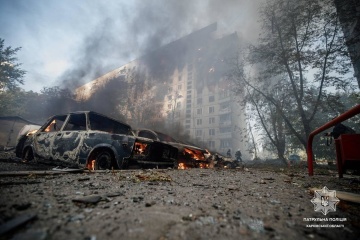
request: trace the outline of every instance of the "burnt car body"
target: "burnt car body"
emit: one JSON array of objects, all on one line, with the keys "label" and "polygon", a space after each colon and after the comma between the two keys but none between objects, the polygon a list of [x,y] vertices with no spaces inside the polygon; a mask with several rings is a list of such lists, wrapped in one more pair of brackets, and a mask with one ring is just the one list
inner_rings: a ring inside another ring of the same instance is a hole
[{"label": "burnt car body", "polygon": [[86,167],[90,169],[109,169],[116,168],[121,169],[129,167],[131,165],[153,165],[171,167],[177,166],[176,160],[178,152],[177,148],[167,144],[149,139],[134,136],[129,125],[92,111],[82,111],[61,115],[57,115],[52,117],[39,129],[35,133],[25,135],[20,138],[16,150],[16,156],[26,160],[43,160],[59,161],[73,166],[82,167]]},{"label": "burnt car body", "polygon": [[210,154],[207,150],[200,148],[196,146],[181,142],[165,134],[160,132],[147,129],[134,130],[134,134],[139,137],[147,138],[169,144],[177,148],[179,152],[178,153],[178,159],[177,157],[178,164],[178,168],[208,168],[210,161]]}]

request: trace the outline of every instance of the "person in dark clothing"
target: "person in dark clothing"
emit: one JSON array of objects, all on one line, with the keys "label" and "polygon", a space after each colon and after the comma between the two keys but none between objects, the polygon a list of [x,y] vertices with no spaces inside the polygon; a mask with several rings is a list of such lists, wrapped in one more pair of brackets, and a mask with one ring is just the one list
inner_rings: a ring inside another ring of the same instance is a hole
[{"label": "person in dark clothing", "polygon": [[227,157],[231,157],[231,150],[229,148],[227,152]]},{"label": "person in dark clothing", "polygon": [[335,139],[337,139],[340,135],[345,134],[352,134],[356,133],[353,129],[344,125],[340,123],[339,123],[335,125],[332,131],[332,132],[326,134],[326,136],[331,136]]},{"label": "person in dark clothing", "polygon": [[241,162],[242,162],[241,153],[239,149],[238,152],[237,150],[235,154],[236,160],[236,161]]}]

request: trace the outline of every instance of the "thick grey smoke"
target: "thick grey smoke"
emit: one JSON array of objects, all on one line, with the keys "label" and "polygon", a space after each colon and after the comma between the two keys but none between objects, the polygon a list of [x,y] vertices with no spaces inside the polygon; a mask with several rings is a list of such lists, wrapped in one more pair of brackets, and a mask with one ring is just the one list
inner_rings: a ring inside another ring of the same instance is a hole
[{"label": "thick grey smoke", "polygon": [[[257,1],[238,1],[234,0],[220,1],[216,0],[204,1],[169,1],[165,0],[143,1],[137,0],[131,5],[124,5],[120,3],[112,3],[112,14],[105,14],[109,10],[109,6],[103,6],[104,14],[100,15],[100,19],[83,40],[80,48],[73,54],[72,67],[65,72],[59,79],[58,83],[61,82],[67,87],[72,89],[92,80],[134,59],[145,55],[156,50],[162,46],[178,39],[192,32],[215,22],[218,23],[217,35],[228,34],[237,31],[239,36],[244,40],[253,40],[255,31],[256,21]],[[251,31],[245,32],[249,30],[249,26],[251,26]]]}]

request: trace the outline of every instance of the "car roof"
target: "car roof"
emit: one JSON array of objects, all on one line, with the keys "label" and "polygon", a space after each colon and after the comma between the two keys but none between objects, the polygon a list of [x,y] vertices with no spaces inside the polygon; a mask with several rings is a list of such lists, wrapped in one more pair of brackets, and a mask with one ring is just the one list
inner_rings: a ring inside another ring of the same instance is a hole
[{"label": "car roof", "polygon": [[52,116],[51,118],[64,115],[79,114],[90,114],[88,113],[92,114],[95,114],[112,120],[122,124],[125,125],[131,129],[131,126],[128,124],[121,121],[108,116],[94,111],[90,111],[88,110],[86,111],[79,111],[71,112],[63,114],[57,114]]}]

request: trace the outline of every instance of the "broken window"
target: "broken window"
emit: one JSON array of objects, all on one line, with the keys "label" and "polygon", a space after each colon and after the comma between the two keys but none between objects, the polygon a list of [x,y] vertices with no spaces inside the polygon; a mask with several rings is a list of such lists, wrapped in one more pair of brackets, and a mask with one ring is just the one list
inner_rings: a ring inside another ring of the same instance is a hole
[{"label": "broken window", "polygon": [[64,115],[60,116],[56,116],[46,125],[42,131],[43,132],[55,132],[59,131],[62,127],[66,119],[67,115]]},{"label": "broken window", "polygon": [[86,118],[85,113],[80,113],[82,114],[71,114],[67,123],[64,128],[64,131],[73,131],[86,130]]},{"label": "broken window", "polygon": [[140,137],[148,138],[153,140],[157,140],[157,139],[156,135],[150,132],[150,131],[143,130],[139,132],[138,135]]},{"label": "broken window", "polygon": [[130,126],[106,117],[104,116],[93,113],[89,113],[89,117],[90,127],[92,130],[96,130],[103,131],[116,134],[121,134],[132,135],[131,132],[131,128]]}]

